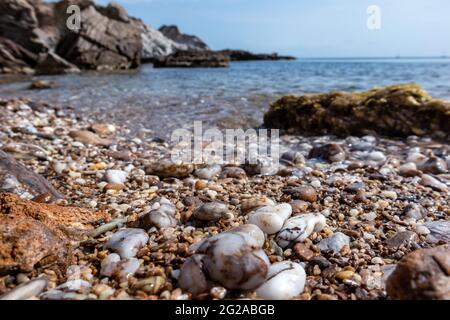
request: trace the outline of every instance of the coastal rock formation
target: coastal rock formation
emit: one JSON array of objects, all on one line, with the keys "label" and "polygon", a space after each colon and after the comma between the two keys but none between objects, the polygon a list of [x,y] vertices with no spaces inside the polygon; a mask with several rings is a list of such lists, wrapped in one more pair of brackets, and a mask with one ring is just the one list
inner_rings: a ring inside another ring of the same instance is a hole
[{"label": "coastal rock formation", "polygon": [[55,263],[62,265],[66,263],[74,241],[78,241],[86,231],[92,229],[94,223],[108,218],[104,212],[92,212],[83,208],[65,207],[52,204],[44,204],[21,199],[16,195],[8,193],[0,193],[0,274],[12,271],[30,272],[36,264],[43,265],[49,265]]},{"label": "coastal rock formation", "polygon": [[450,299],[450,245],[446,244],[435,248],[417,250],[406,256],[402,259],[388,279],[387,284],[387,291],[390,297],[394,299],[418,300],[427,299],[439,299],[446,300]]},{"label": "coastal rock formation", "polygon": [[283,56],[276,53],[268,54],[258,54],[243,50],[239,50],[226,49],[217,52],[224,55],[229,57],[231,61],[266,61],[289,60],[295,60],[296,58],[292,56]]},{"label": "coastal rock formation", "polygon": [[[127,69],[139,67],[142,44],[139,29],[139,25],[128,17],[125,10],[118,5],[113,3],[106,7],[98,6],[91,0],[63,0],[56,3],[49,3],[39,0],[5,0],[0,3],[0,73],[26,73],[53,74],[79,71],[79,69]],[[71,16],[66,12],[69,5],[77,5],[81,10],[82,22],[79,30],[70,30],[67,26],[67,19]]]},{"label": "coastal rock formation", "polygon": [[152,62],[159,58],[168,56],[172,54],[178,50],[187,50],[189,46],[182,44],[178,43],[172,40],[165,36],[159,31],[141,22],[140,21],[139,25],[141,33],[142,47],[142,51],[141,56],[142,62]]},{"label": "coastal rock formation", "polygon": [[208,67],[208,68],[227,67],[229,66],[229,58],[223,55],[212,51],[202,50],[188,50],[184,51],[178,51],[173,54],[163,58],[158,59],[154,63],[154,68],[166,68],[170,67],[183,68]]},{"label": "coastal rock formation", "polygon": [[178,27],[173,25],[168,26],[164,25],[159,28],[159,31],[166,37],[172,40],[176,43],[187,46],[187,49],[210,50],[207,44],[200,39],[196,36],[181,33]]},{"label": "coastal rock formation", "polygon": [[79,6],[81,10],[82,22],[79,31],[72,31],[60,24],[65,24],[65,20],[58,23],[61,33],[61,37],[56,51],[61,56],[83,69],[107,70],[128,69],[136,68],[140,65],[140,61],[142,46],[140,35],[140,30],[138,24],[128,18],[126,11],[117,4],[111,4],[106,7],[97,6],[94,2],[86,0],[63,0],[55,5],[55,15],[60,19],[65,16],[64,13],[70,5],[75,4]]},{"label": "coastal rock formation", "polygon": [[290,129],[290,131],[311,134],[321,134],[330,133],[338,135],[360,135],[372,132],[390,136],[429,135],[439,139],[444,139],[450,137],[450,102],[433,99],[419,86],[415,84],[403,84],[372,89],[366,92],[347,93],[343,92],[334,92],[326,94],[315,94],[299,96],[286,96],[273,103],[264,117],[265,126],[271,128]]},{"label": "coastal rock formation", "polygon": [[55,200],[63,198],[63,195],[58,192],[44,177],[30,170],[18,162],[8,154],[0,150],[0,192],[11,192],[25,198],[31,199],[31,198],[43,195],[49,195],[50,200]]}]

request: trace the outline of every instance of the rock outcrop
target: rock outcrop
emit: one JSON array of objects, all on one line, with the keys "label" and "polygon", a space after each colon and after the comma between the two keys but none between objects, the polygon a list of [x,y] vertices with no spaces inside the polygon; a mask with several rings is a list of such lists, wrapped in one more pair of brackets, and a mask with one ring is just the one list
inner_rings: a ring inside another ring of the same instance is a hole
[{"label": "rock outcrop", "polygon": [[178,43],[164,36],[161,32],[142,22],[137,20],[139,24],[141,33],[142,47],[142,52],[141,56],[142,62],[152,62],[160,58],[168,56],[174,53],[178,50],[187,50],[189,46],[182,44]]},{"label": "rock outcrop", "polygon": [[242,50],[233,50],[228,49],[222,50],[217,52],[229,57],[231,61],[266,61],[289,60],[295,60],[296,58],[292,56],[288,56],[278,55],[277,53],[267,54],[256,54],[248,51]]},{"label": "rock outcrop", "polygon": [[212,51],[202,50],[188,50],[186,51],[178,51],[166,57],[158,59],[154,63],[154,68],[166,68],[170,67],[183,68],[208,67],[208,68],[227,67],[229,66],[229,58],[223,55]]},{"label": "rock outcrop", "polygon": [[[7,73],[28,73],[53,74],[79,71],[79,69],[110,70],[135,68],[139,66],[142,46],[139,24],[129,18],[125,10],[118,5],[113,3],[106,7],[99,6],[90,0],[63,0],[56,3],[47,3],[40,0],[5,0],[0,3],[0,72]],[[81,11],[82,22],[79,30],[70,30],[67,26],[67,20],[70,16],[66,9],[71,5],[77,5]]]},{"label": "rock outcrop", "polygon": [[312,94],[300,96],[286,96],[273,103],[264,117],[264,125],[269,128],[288,129],[293,132],[308,134],[360,135],[373,132],[388,136],[429,135],[438,139],[448,139],[450,135],[450,102],[432,99],[420,86],[413,84],[403,84],[372,89],[366,92],[347,93],[343,92],[334,92],[326,94]]},{"label": "rock outcrop", "polygon": [[187,46],[188,49],[210,50],[207,44],[200,39],[196,36],[181,33],[178,27],[173,25],[167,26],[163,26],[158,29],[164,36],[170,39],[179,44]]},{"label": "rock outcrop", "polygon": [[0,150],[0,192],[10,192],[18,195],[24,198],[30,199],[36,197],[44,195],[49,195],[50,201],[63,198],[63,195],[58,192],[45,178],[29,169],[15,160],[12,156]]},{"label": "rock outcrop", "polygon": [[75,4],[80,7],[82,20],[81,26],[78,31],[72,31],[65,27],[66,20],[58,21],[59,28],[61,31],[61,37],[56,52],[67,60],[83,69],[108,70],[130,69],[137,68],[140,64],[142,46],[139,25],[130,19],[124,9],[118,5],[113,3],[105,7],[98,6],[93,2],[89,0],[64,0],[54,4],[55,15],[60,19],[67,16],[65,14],[68,6]]},{"label": "rock outcrop", "polygon": [[36,265],[43,266],[55,265],[64,266],[68,261],[70,252],[74,244],[89,230],[93,228],[93,224],[98,221],[108,219],[104,212],[92,212],[85,209],[70,207],[64,207],[52,204],[43,204],[21,199],[16,195],[8,193],[0,193],[0,274],[16,271],[31,272]]},{"label": "rock outcrop", "polygon": [[397,266],[388,279],[387,284],[387,291],[389,296],[394,299],[411,300],[435,299],[446,300],[450,300],[450,244],[444,245],[429,249],[423,249],[417,250],[404,257]]}]

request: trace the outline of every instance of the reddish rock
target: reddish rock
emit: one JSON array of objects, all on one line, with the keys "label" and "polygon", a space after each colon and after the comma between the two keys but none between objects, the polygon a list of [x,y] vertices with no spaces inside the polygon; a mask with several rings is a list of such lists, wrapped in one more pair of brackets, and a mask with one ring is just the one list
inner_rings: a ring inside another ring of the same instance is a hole
[{"label": "reddish rock", "polygon": [[300,186],[302,187],[297,187],[287,188],[283,190],[283,193],[291,196],[292,198],[293,199],[307,201],[312,203],[317,201],[317,194],[316,190],[312,187],[308,186]]},{"label": "reddish rock", "polygon": [[35,265],[47,265],[52,264],[65,265],[70,254],[71,249],[87,232],[93,228],[93,224],[108,218],[104,212],[93,212],[86,209],[71,207],[64,207],[52,204],[38,203],[21,199],[16,195],[8,193],[0,193],[0,273],[5,273],[13,271],[21,271],[28,272],[32,270]]},{"label": "reddish rock", "polygon": [[301,261],[307,261],[311,259],[314,255],[314,253],[310,248],[309,250],[308,246],[303,243],[297,243],[294,247],[294,251],[298,257]]},{"label": "reddish rock", "polygon": [[402,259],[390,276],[387,281],[387,291],[389,296],[393,299],[416,300],[433,299],[446,300],[450,300],[450,244],[444,245],[429,249],[420,249],[409,254]]}]

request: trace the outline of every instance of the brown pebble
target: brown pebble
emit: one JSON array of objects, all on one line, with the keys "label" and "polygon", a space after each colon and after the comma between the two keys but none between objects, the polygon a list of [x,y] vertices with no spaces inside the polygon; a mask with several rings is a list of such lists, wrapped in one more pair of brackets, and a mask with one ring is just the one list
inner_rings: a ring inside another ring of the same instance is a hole
[{"label": "brown pebble", "polygon": [[309,260],[314,256],[314,252],[308,248],[308,246],[303,243],[297,243],[294,247],[294,251],[300,260],[304,261],[308,261]]},{"label": "brown pebble", "polygon": [[306,201],[300,200],[294,200],[289,203],[291,206],[294,214],[302,213],[307,211],[309,205]]},{"label": "brown pebble", "polygon": [[126,187],[122,184],[114,183],[110,183],[106,184],[103,190],[106,192],[106,191],[111,190],[116,191],[120,191],[124,189]]}]

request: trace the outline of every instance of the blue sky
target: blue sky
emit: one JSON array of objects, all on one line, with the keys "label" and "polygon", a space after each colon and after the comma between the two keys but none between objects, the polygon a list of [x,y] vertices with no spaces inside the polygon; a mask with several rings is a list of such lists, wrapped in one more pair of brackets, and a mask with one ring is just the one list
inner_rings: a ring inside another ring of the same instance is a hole
[{"label": "blue sky", "polygon": [[[450,1],[446,0],[115,0],[127,9],[130,15],[138,17],[154,27],[158,27],[163,24],[176,24],[185,32],[199,36],[214,49],[233,48],[246,49],[258,52],[277,52],[303,57],[343,57],[410,56],[433,56],[450,55]],[[369,16],[366,11],[369,5],[377,5],[381,10],[381,30],[369,30],[366,25]],[[97,3],[106,4],[109,0],[97,0]]]}]

